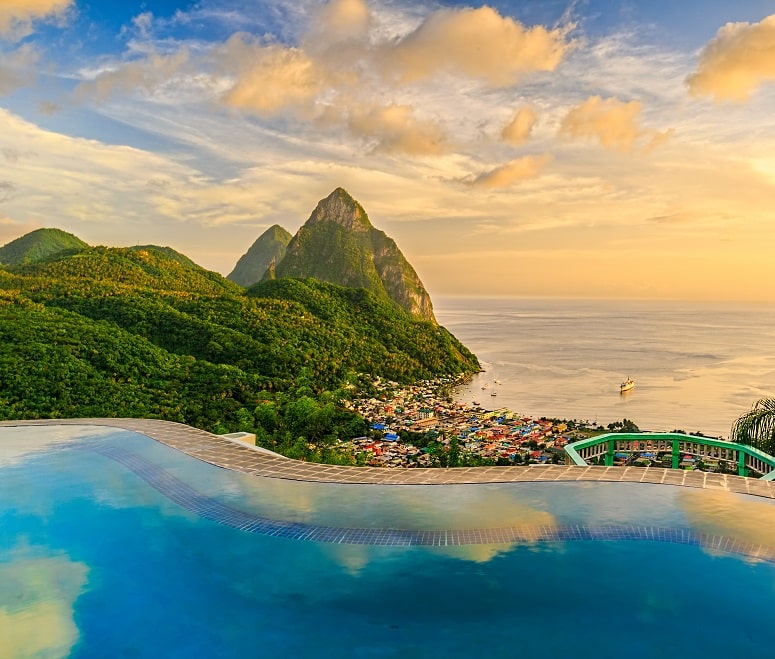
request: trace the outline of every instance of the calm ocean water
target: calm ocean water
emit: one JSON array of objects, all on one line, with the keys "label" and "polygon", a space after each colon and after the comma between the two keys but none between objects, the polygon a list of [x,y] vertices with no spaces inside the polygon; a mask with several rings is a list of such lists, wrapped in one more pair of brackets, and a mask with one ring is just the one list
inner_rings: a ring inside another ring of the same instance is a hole
[{"label": "calm ocean water", "polygon": [[[458,392],[458,399],[465,402],[479,401],[485,408],[505,407],[528,415],[595,420],[604,425],[625,417],[632,420],[643,430],[681,430],[728,437],[732,422],[762,397],[775,396],[775,306],[648,301],[465,298],[437,298],[434,306],[438,320],[478,356],[485,371]],[[634,390],[620,395],[618,384],[629,376],[637,383]]]}]

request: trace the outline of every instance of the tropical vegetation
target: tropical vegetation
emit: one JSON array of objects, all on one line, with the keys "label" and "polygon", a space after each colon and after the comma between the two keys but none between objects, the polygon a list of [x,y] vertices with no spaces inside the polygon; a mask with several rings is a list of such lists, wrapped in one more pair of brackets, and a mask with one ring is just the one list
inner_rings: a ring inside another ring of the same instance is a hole
[{"label": "tropical vegetation", "polygon": [[11,265],[34,262],[49,257],[67,252],[75,252],[88,247],[86,243],[73,235],[58,229],[42,228],[24,235],[0,248],[0,264]]},{"label": "tropical vegetation", "polygon": [[140,417],[169,419],[215,432],[254,431],[264,445],[293,456],[334,462],[345,459],[334,452],[335,439],[362,435],[368,430],[362,418],[344,408],[340,402],[355,392],[367,389],[372,378],[382,377],[402,384],[443,375],[467,374],[479,368],[476,358],[446,330],[434,323],[413,318],[392,301],[362,289],[350,289],[314,280],[280,279],[260,283],[246,290],[217,274],[198,267],[186,257],[168,248],[146,246],[135,248],[75,247],[35,261],[25,260],[0,270],[0,419],[83,417]]},{"label": "tropical vegetation", "polygon": [[775,455],[775,398],[765,398],[756,402],[750,411],[746,412],[737,419],[732,427],[731,438],[735,442],[751,446],[771,455]]}]

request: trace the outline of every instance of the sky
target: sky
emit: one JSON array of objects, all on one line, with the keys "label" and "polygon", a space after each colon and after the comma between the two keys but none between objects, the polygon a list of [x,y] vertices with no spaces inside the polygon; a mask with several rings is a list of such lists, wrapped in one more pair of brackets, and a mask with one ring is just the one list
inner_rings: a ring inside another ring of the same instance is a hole
[{"label": "sky", "polygon": [[294,233],[332,189],[343,186],[365,207],[373,224],[394,238],[433,295],[458,295],[632,298],[775,302],[775,0],[502,0],[485,5],[425,0],[0,0],[0,245],[39,227],[57,227],[96,245],[168,244],[207,268],[227,274],[255,239],[274,223]]}]

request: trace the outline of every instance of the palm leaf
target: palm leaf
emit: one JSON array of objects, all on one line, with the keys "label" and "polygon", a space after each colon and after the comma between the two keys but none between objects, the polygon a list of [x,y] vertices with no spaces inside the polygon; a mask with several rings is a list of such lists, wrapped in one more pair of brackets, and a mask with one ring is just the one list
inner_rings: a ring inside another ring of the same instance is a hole
[{"label": "palm leaf", "polygon": [[775,454],[775,399],[768,398],[759,400],[750,411],[745,413],[736,420],[732,428],[731,437],[734,442],[749,445],[771,454]]}]

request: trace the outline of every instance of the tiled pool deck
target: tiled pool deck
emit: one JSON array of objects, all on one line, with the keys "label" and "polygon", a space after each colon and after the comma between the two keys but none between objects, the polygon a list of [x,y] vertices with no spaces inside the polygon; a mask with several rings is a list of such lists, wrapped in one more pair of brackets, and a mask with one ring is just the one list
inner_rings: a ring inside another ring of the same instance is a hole
[{"label": "tiled pool deck", "polygon": [[361,484],[425,485],[510,482],[595,481],[637,482],[720,490],[775,499],[775,483],[768,481],[723,474],[655,468],[551,465],[546,466],[514,467],[441,468],[427,469],[352,467],[300,462],[262,451],[190,426],[166,421],[145,419],[52,419],[54,420],[9,421],[0,422],[0,427],[74,425],[112,427],[137,432],[210,464],[258,476],[303,481]]}]

